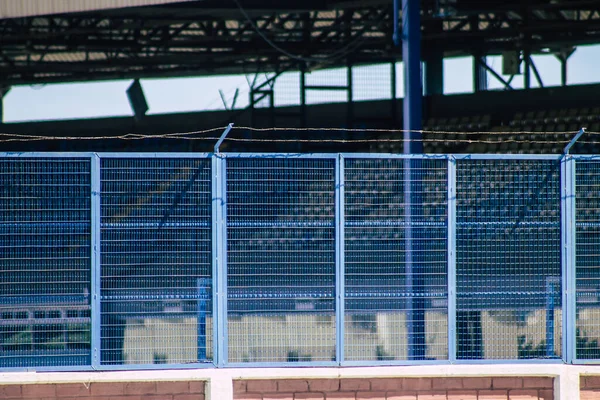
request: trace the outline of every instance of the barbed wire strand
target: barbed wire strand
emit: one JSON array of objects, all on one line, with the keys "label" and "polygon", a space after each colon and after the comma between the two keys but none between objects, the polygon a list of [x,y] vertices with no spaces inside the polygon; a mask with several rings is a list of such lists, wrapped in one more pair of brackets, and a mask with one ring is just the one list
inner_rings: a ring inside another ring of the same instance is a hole
[{"label": "barbed wire strand", "polygon": [[[253,142],[271,142],[278,143],[287,142],[310,143],[345,143],[430,142],[475,143],[534,143],[557,144],[569,143],[570,138],[566,137],[575,135],[578,131],[549,131],[545,132],[519,131],[482,131],[470,132],[458,131],[424,130],[387,129],[371,128],[280,128],[276,127],[266,128],[258,128],[239,126],[233,129],[257,132],[348,132],[373,133],[404,133],[408,132],[435,135],[444,135],[444,137],[415,139],[380,137],[367,139],[357,138],[336,139],[332,138],[306,139],[295,138],[287,139],[271,139],[226,137],[226,141]],[[33,135],[13,133],[0,133],[0,142],[54,141],[59,140],[85,141],[94,140],[132,140],[155,139],[206,140],[218,140],[218,137],[210,136],[197,136],[224,130],[227,127],[217,127],[208,129],[195,131],[160,134],[150,134],[130,133],[122,135],[108,136],[57,136]],[[565,135],[565,140],[532,140],[528,138],[518,138],[525,135],[530,136],[538,136]],[[586,135],[600,135],[600,132],[586,131]],[[467,137],[476,135],[485,137],[475,139]],[[596,143],[582,140],[578,143]],[[445,135],[459,136],[458,138]]]},{"label": "barbed wire strand", "polygon": [[[535,140],[505,139],[500,140],[480,139],[258,139],[236,138],[227,138],[227,141],[236,142],[275,143],[403,143],[412,142],[435,143],[469,143],[498,144],[502,143],[539,144],[565,144],[571,141],[567,139],[563,140],[557,140],[539,141]],[[0,139],[0,143],[15,142],[32,142],[49,140],[46,138],[11,138],[9,139]],[[215,141],[220,139],[216,137],[166,137],[162,139],[178,139],[194,141],[210,140]],[[71,137],[62,137],[55,140],[79,140],[83,138]],[[118,139],[131,140],[138,140],[147,139],[144,137],[131,137],[126,139],[122,137]],[[598,143],[592,142],[578,141],[578,143]],[[85,140],[95,140],[98,138],[85,138]],[[106,137],[109,139],[115,139],[115,137]],[[151,137],[155,139],[158,137]]]},{"label": "barbed wire strand", "polygon": [[[162,134],[148,134],[130,133],[122,135],[108,136],[56,136],[34,135],[11,133],[0,133],[0,137],[21,138],[25,140],[95,140],[118,139],[126,140],[139,139],[171,138],[177,138],[181,137],[184,138],[189,135],[196,135],[210,133],[224,130],[226,127],[218,127],[216,128],[206,129],[197,131],[181,132]],[[211,137],[205,139],[220,139],[216,138]]]},{"label": "barbed wire strand", "polygon": [[[365,132],[400,133],[406,133],[410,132],[417,133],[442,134],[451,134],[474,135],[488,134],[492,135],[501,134],[509,134],[513,135],[520,134],[538,135],[559,134],[576,134],[579,130],[561,131],[545,131],[541,132],[537,131],[459,131],[433,130],[408,130],[402,129],[370,128],[300,128],[280,127],[259,128],[240,126],[234,126],[234,129],[247,130],[257,132],[288,131],[311,131],[315,132],[322,131],[353,132]],[[597,133],[587,131],[586,134]]]},{"label": "barbed wire strand", "polygon": [[[496,140],[483,140],[461,139],[444,140],[432,139],[349,139],[351,140],[345,139],[257,139],[235,138],[228,138],[229,141],[244,142],[298,143],[325,143],[329,142],[334,143],[386,143],[423,142],[433,142],[437,143],[441,142],[464,143],[484,143],[488,144],[499,143],[542,143],[538,141],[526,140],[508,139],[500,141]],[[543,144],[558,144],[569,143],[569,140],[563,140],[559,141],[544,141]]]}]

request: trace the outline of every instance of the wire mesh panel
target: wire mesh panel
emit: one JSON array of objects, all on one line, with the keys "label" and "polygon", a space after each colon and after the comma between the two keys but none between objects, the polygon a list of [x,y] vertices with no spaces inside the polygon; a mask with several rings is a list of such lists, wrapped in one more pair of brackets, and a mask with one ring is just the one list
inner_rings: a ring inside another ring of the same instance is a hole
[{"label": "wire mesh panel", "polygon": [[555,358],[561,355],[561,260],[560,237],[560,170],[558,161],[526,160],[462,160],[457,163],[457,350],[459,359],[510,359]]},{"label": "wire mesh panel", "polygon": [[228,303],[229,362],[272,362],[327,361],[335,360],[335,244],[334,211],[335,159],[250,158],[227,159],[227,220]]},{"label": "wire mesh panel", "polygon": [[205,362],[212,359],[211,342],[212,333],[211,228],[211,181],[210,160],[185,158],[119,159],[105,158],[101,162],[101,364],[148,364]]},{"label": "wire mesh panel", "polygon": [[576,160],[576,167],[576,311],[576,359],[600,359],[600,219],[600,162],[594,161]]},{"label": "wire mesh panel", "polygon": [[344,174],[345,216],[345,359],[351,361],[375,360],[444,359],[448,357],[447,316],[447,160],[346,159]]},{"label": "wire mesh panel", "polygon": [[73,366],[90,364],[90,305],[91,259],[90,254],[91,200],[90,159],[44,158],[0,158],[0,367]]}]

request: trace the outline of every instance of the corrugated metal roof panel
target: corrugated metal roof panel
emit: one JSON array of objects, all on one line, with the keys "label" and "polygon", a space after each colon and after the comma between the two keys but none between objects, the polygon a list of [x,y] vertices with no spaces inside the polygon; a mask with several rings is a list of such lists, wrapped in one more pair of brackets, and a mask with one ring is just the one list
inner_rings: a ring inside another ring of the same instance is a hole
[{"label": "corrugated metal roof panel", "polygon": [[0,19],[4,19],[33,16],[81,12],[105,9],[110,9],[141,6],[147,6],[198,0],[84,0],[2,0],[0,3]]}]

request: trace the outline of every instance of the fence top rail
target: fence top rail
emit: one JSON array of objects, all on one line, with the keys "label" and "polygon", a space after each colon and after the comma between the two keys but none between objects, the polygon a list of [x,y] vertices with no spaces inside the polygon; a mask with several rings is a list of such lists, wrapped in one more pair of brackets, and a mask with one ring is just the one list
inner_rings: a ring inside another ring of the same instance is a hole
[{"label": "fence top rail", "polygon": [[[349,153],[345,152],[335,153],[221,153],[217,154],[204,152],[199,153],[187,152],[0,152],[0,158],[90,158],[94,157],[105,158],[209,158],[213,156],[224,158],[299,158],[334,159],[339,156],[349,159],[432,159],[445,160],[449,159],[464,160],[561,160],[565,155],[549,154],[405,154],[383,153]],[[589,160],[600,160],[600,155],[569,155],[572,159]]]},{"label": "fence top rail", "polygon": [[586,161],[600,161],[600,154],[596,155],[571,155],[572,159]]},{"label": "fence top rail", "polygon": [[0,152],[0,158],[89,158],[93,157],[97,153],[89,152]]},{"label": "fence top rail", "polygon": [[101,158],[169,158],[209,158],[214,154],[212,153],[202,152],[198,153],[194,152],[103,152],[99,153],[95,153]]}]

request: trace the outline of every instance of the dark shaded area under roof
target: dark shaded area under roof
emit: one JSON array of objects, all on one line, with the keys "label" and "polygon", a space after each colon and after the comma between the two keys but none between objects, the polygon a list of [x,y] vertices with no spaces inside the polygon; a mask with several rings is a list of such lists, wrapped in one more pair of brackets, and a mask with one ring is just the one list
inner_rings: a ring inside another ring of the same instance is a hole
[{"label": "dark shaded area under roof", "polygon": [[[137,120],[132,117],[124,117],[2,124],[1,131],[7,134],[15,134],[13,138],[4,136],[0,142],[0,151],[62,151],[211,152],[223,129],[207,133],[187,135],[197,140],[165,138],[160,135],[182,132],[195,132],[214,127],[224,127],[231,122],[235,124],[227,138],[245,141],[225,140],[220,151],[263,152],[365,152],[402,153],[402,132],[385,132],[386,129],[396,129],[402,125],[402,99],[359,102],[353,102],[352,130],[344,129],[348,121],[348,103],[338,103],[311,105],[306,107],[306,126],[315,129],[310,131],[303,130],[299,106],[153,115]],[[559,154],[579,129],[586,128],[590,132],[600,132],[600,102],[597,95],[600,85],[580,85],[574,86],[508,91],[487,91],[473,94],[425,96],[423,126],[426,131],[449,131],[454,133],[424,132],[424,148],[427,153],[542,153]],[[583,136],[572,149],[572,154],[595,154],[600,152],[600,135],[590,134]],[[38,135],[42,137],[71,137],[63,140],[24,140],[16,135]],[[115,138],[132,133],[141,133],[149,135],[146,139],[128,140]],[[263,128],[274,126],[284,128],[266,132],[249,130],[242,127]],[[361,129],[382,129],[377,132],[366,132]],[[334,142],[330,139],[347,140],[347,143]],[[95,140],[78,140],[93,137],[102,138]],[[272,141],[285,139],[291,142],[276,142]],[[370,142],[356,141],[364,139],[374,139]],[[297,139],[310,140],[314,142],[302,142]]]}]

